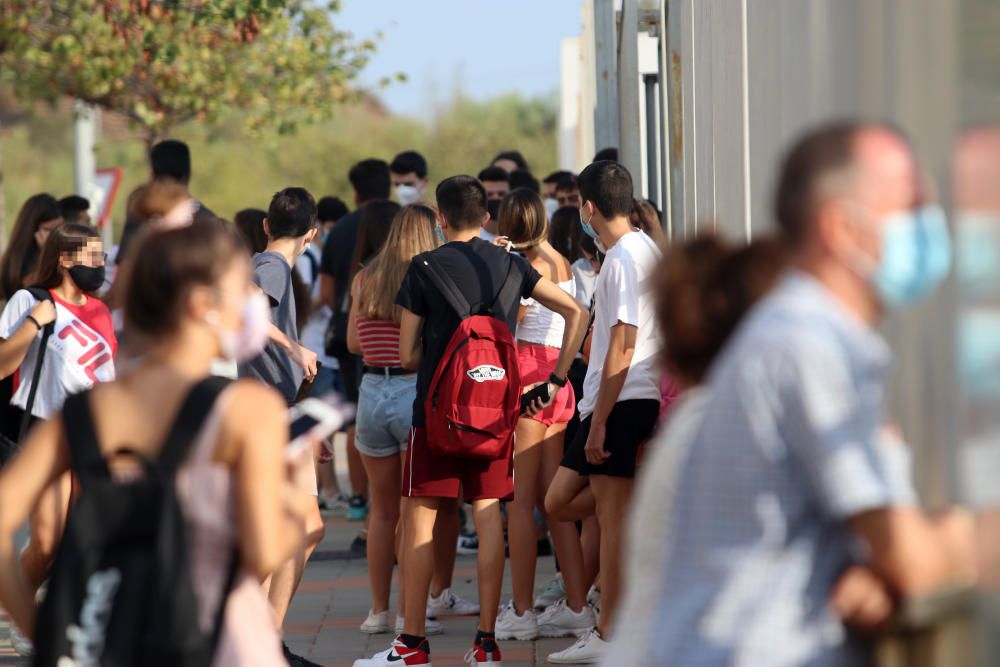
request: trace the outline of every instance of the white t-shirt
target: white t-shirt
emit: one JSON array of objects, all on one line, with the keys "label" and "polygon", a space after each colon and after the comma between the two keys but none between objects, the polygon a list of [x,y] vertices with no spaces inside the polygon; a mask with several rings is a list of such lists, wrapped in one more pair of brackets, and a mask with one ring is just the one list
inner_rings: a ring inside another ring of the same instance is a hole
[{"label": "white t-shirt", "polygon": [[596,288],[597,280],[599,274],[594,270],[593,265],[589,259],[582,257],[572,264],[571,267],[574,275],[576,288],[574,296],[578,303],[584,308],[589,310],[591,306],[591,302]]},{"label": "white t-shirt", "polygon": [[590,415],[594,410],[611,336],[611,329],[619,323],[635,326],[637,331],[635,351],[618,402],[641,399],[660,399],[659,383],[660,371],[657,357],[660,347],[659,331],[655,321],[654,291],[652,280],[662,254],[654,242],[642,232],[634,231],[623,236],[607,254],[597,281],[595,296],[595,316],[589,366],[584,385],[584,396],[578,405],[582,418]]},{"label": "white t-shirt", "polygon": [[[332,315],[332,310],[328,306],[324,305],[315,310],[309,317],[305,326],[300,333],[300,341],[303,346],[317,354],[319,361],[323,367],[333,370],[339,370],[339,364],[336,358],[330,357],[325,354],[325,334]],[[320,292],[320,252],[315,246],[311,245],[296,259],[296,269],[307,286],[311,285],[311,297],[314,303],[319,302]]]},{"label": "white t-shirt", "polygon": [[[96,383],[110,381],[116,378],[114,360],[117,353],[117,345],[110,313],[105,305],[97,299],[90,298],[81,306],[68,303],[53,295],[56,308],[55,329],[49,338],[32,415],[45,420],[61,408],[66,396],[89,389]],[[9,339],[24,323],[38,302],[27,290],[20,290],[13,295],[0,315],[0,339]],[[26,406],[40,345],[41,335],[39,331],[15,376],[15,391],[10,404],[23,410]]]}]

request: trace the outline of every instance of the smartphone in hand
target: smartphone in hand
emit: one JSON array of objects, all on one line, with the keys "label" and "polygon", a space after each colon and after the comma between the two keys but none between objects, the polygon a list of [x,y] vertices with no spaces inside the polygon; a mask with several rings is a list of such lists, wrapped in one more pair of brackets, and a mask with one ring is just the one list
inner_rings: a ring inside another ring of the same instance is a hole
[{"label": "smartphone in hand", "polygon": [[549,401],[549,386],[547,382],[543,382],[528,392],[521,395],[520,414],[525,414],[529,408],[537,399],[541,399],[543,403]]}]

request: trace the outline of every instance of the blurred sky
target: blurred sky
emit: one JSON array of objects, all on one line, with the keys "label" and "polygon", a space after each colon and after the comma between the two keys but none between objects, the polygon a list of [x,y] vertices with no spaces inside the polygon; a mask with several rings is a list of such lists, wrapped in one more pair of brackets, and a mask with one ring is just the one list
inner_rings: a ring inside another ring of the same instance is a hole
[{"label": "blurred sky", "polygon": [[395,83],[378,93],[390,110],[396,113],[418,116],[426,116],[432,103],[446,101],[457,86],[477,100],[512,91],[528,95],[542,95],[558,90],[560,74],[560,39],[580,33],[580,0],[341,0],[341,10],[335,17],[335,25],[359,38],[370,37],[380,31],[385,35],[377,52],[362,76],[362,84],[373,85],[381,78],[401,71],[410,77],[406,83]]}]

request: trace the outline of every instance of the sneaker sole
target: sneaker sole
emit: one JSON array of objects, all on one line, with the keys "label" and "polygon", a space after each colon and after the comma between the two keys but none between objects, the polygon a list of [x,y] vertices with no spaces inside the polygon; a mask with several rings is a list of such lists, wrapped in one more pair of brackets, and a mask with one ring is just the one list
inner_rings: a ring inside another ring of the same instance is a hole
[{"label": "sneaker sole", "polygon": [[478,549],[474,550],[460,547],[456,549],[456,553],[460,555],[467,555],[465,556],[474,555],[478,555]]},{"label": "sneaker sole", "polygon": [[445,610],[435,610],[427,609],[427,618],[473,616],[479,615],[480,611],[478,607],[473,610],[462,612],[457,612],[451,609]]},{"label": "sneaker sole", "polygon": [[[444,634],[444,626],[440,626],[439,628],[434,628],[425,627],[425,636],[427,637],[436,636]],[[402,634],[402,629],[392,628],[396,635]]]},{"label": "sneaker sole", "polygon": [[362,626],[358,629],[362,632],[369,635],[387,634],[393,629],[388,625],[385,626],[373,627],[368,627]]},{"label": "sneaker sole", "polygon": [[579,638],[587,634],[594,626],[590,626],[582,629],[573,629],[561,628],[553,626],[539,626],[539,635],[543,638],[567,638],[572,637]]},{"label": "sneaker sole", "polygon": [[503,640],[532,641],[540,637],[538,631],[525,631],[506,633],[502,633],[498,630],[495,635],[497,640]]},{"label": "sneaker sole", "polygon": [[589,660],[582,660],[578,658],[569,659],[565,658],[554,658],[551,656],[547,656],[547,662],[553,664],[599,664],[601,660],[601,657],[595,657]]}]

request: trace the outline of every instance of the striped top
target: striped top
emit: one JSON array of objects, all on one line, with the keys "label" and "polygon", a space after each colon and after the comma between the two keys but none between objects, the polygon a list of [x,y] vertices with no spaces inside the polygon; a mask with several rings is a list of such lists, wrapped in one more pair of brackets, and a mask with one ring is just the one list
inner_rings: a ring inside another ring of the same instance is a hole
[{"label": "striped top", "polygon": [[359,315],[357,319],[357,325],[364,364],[370,366],[399,368],[401,364],[399,353],[400,327],[391,321],[375,320]]}]

